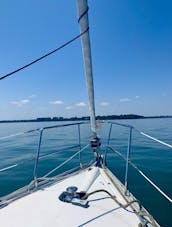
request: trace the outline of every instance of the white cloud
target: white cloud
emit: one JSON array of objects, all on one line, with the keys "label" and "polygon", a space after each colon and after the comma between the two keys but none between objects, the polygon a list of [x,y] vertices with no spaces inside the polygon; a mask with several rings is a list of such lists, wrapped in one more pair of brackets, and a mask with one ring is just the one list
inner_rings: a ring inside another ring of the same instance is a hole
[{"label": "white cloud", "polygon": [[64,109],[68,110],[73,109],[73,106],[68,106]]},{"label": "white cloud", "polygon": [[10,103],[18,106],[22,106],[27,104],[31,101],[28,99],[23,99],[21,100],[17,101],[13,101]]},{"label": "white cloud", "polygon": [[107,102],[101,102],[100,105],[103,106],[109,106],[111,104]]},{"label": "white cloud", "polygon": [[56,100],[54,101],[50,101],[49,104],[56,105],[63,104],[64,102],[60,100]]},{"label": "white cloud", "polygon": [[135,96],[136,99],[139,99],[141,97],[139,96]]},{"label": "white cloud", "polygon": [[36,97],[36,95],[34,94],[31,95],[27,97],[30,98],[31,98],[31,99]]},{"label": "white cloud", "polygon": [[22,99],[24,100],[20,100],[20,103],[24,105],[30,102],[28,99]]},{"label": "white cloud", "polygon": [[78,103],[77,102],[76,106],[82,107],[86,106],[86,103],[82,102]]},{"label": "white cloud", "polygon": [[128,98],[122,98],[118,101],[123,102],[130,102],[132,100]]}]

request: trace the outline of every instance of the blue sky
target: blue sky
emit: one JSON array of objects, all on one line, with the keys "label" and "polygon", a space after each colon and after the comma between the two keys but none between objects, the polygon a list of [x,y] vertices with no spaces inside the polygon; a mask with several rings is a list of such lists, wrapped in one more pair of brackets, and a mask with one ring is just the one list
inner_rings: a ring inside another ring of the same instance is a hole
[{"label": "blue sky", "polygon": [[[97,115],[120,114],[163,115],[172,115],[172,74],[172,5],[171,1],[151,0],[137,1],[139,0],[108,0],[94,1],[89,1],[90,33],[92,50],[95,93],[96,111]],[[64,117],[88,115],[88,103],[83,66],[80,39],[59,52],[21,72],[0,82],[0,120],[7,119],[27,119],[41,117],[65,116]],[[1,76],[29,62],[60,45],[79,33],[77,18],[76,1],[72,0],[65,0],[61,1],[53,0],[49,1],[41,0],[34,1],[18,0],[13,1],[5,0],[0,0],[0,26],[1,30],[0,41],[0,74]]]}]

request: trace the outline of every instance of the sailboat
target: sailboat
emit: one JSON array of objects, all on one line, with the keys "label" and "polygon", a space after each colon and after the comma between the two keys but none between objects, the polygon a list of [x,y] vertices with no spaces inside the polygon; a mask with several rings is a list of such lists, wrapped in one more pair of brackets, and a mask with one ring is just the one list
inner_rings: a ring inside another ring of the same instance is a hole
[{"label": "sailboat", "polygon": [[[172,202],[172,200],[140,170],[130,160],[130,153],[132,132],[135,127],[113,122],[110,127],[105,155],[100,155],[101,141],[97,133],[96,119],[94,97],[94,92],[91,55],[88,19],[88,9],[87,0],[77,0],[78,10],[78,20],[80,28],[85,69],[87,87],[88,92],[90,115],[90,124],[92,133],[91,137],[86,146],[82,148],[79,141],[79,149],[76,153],[59,165],[47,173],[42,177],[37,177],[37,169],[40,156],[42,137],[44,131],[54,128],[65,127],[69,127],[75,125],[78,127],[78,133],[80,139],[80,126],[83,122],[72,123],[52,126],[36,129],[40,134],[36,158],[35,157],[34,176],[33,181],[28,185],[8,195],[1,198],[0,203],[0,222],[2,227],[53,227],[58,226],[62,227],[91,226],[107,226],[130,227],[139,226],[156,227],[160,226],[157,222],[128,189],[128,167],[130,163],[142,176],[170,202]],[[121,154],[110,146],[110,140],[113,123],[129,129],[128,146],[126,158]],[[106,157],[110,151],[115,153],[120,156],[126,161],[125,184],[123,185],[120,181],[109,169],[106,163]],[[92,151],[94,155],[92,162],[86,165],[82,165],[80,159],[80,167],[76,169],[72,169],[59,175],[52,176],[53,173],[63,166],[69,163],[72,159],[88,149]],[[172,146],[141,132],[139,132],[143,135],[167,146]]]}]

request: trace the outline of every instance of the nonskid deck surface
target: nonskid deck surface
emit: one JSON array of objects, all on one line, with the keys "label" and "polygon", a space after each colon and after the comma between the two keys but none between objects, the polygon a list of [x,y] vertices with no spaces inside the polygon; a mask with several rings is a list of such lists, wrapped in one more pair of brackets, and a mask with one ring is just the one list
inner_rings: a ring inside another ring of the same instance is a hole
[{"label": "nonskid deck surface", "polygon": [[89,189],[89,192],[102,189],[106,190],[113,195],[115,195],[119,202],[125,204],[126,202],[121,194],[114,185],[108,176],[105,170],[97,167],[91,167],[67,178],[53,185],[37,191],[19,199],[11,203],[7,206],[1,209],[0,210],[0,221],[2,227],[47,227],[62,226],[66,227],[87,226],[118,226],[122,227],[129,226],[137,226],[140,222],[138,216],[132,212],[131,206],[126,209],[128,210],[122,208],[104,192],[101,192],[93,194],[88,197],[88,207],[86,208],[61,201],[59,199],[60,194],[70,186],[76,186],[79,192],[84,187],[86,187],[87,181],[90,175],[98,168],[97,174]]}]

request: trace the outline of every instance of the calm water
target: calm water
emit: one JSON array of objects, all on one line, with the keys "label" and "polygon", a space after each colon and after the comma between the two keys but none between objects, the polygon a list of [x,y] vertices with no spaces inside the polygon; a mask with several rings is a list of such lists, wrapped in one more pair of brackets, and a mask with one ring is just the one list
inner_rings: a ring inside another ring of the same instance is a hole
[{"label": "calm water", "polygon": [[[0,169],[1,169],[14,164],[18,165],[14,168],[10,169],[6,171],[0,172],[0,196],[7,194],[29,183],[33,177],[33,167],[38,143],[39,133],[37,132],[36,132],[8,138],[0,140],[0,155],[1,159],[0,164]],[[137,133],[133,132],[132,148],[131,155],[131,160],[165,192],[172,198],[172,149],[167,148],[141,136]],[[43,136],[43,140],[41,148],[41,155],[45,155],[55,151],[56,153],[50,156],[44,157],[39,161],[38,170],[38,176],[42,176],[48,171],[55,167],[76,152],[78,148],[73,150],[61,152],[56,152],[59,148],[65,148],[67,145],[72,146],[78,143],[78,130],[77,126],[53,129],[44,132]],[[131,167],[129,169],[129,190],[141,201],[144,206],[162,226],[172,226],[171,221],[172,205],[158,193]],[[146,119],[142,120],[124,120],[119,122],[130,124],[140,130],[166,142],[172,144],[172,119]],[[51,125],[60,124],[64,123],[47,123],[20,123],[0,124],[0,138],[16,133]],[[126,153],[127,145],[128,129],[113,125],[112,135],[110,144],[116,149],[125,155]],[[111,153],[108,153],[107,163],[112,172],[118,176],[123,183],[124,181],[125,161]],[[105,150],[103,146],[106,145],[109,125],[101,124],[99,128],[99,134],[102,139],[102,146],[101,151],[103,154]],[[82,146],[87,145],[90,135],[89,125],[81,125],[81,140]],[[79,165],[78,161],[78,157],[76,157],[69,164],[58,170],[55,174],[62,172],[72,167]],[[82,154],[82,161],[85,163],[89,162],[93,157],[92,152],[88,150]]]}]

